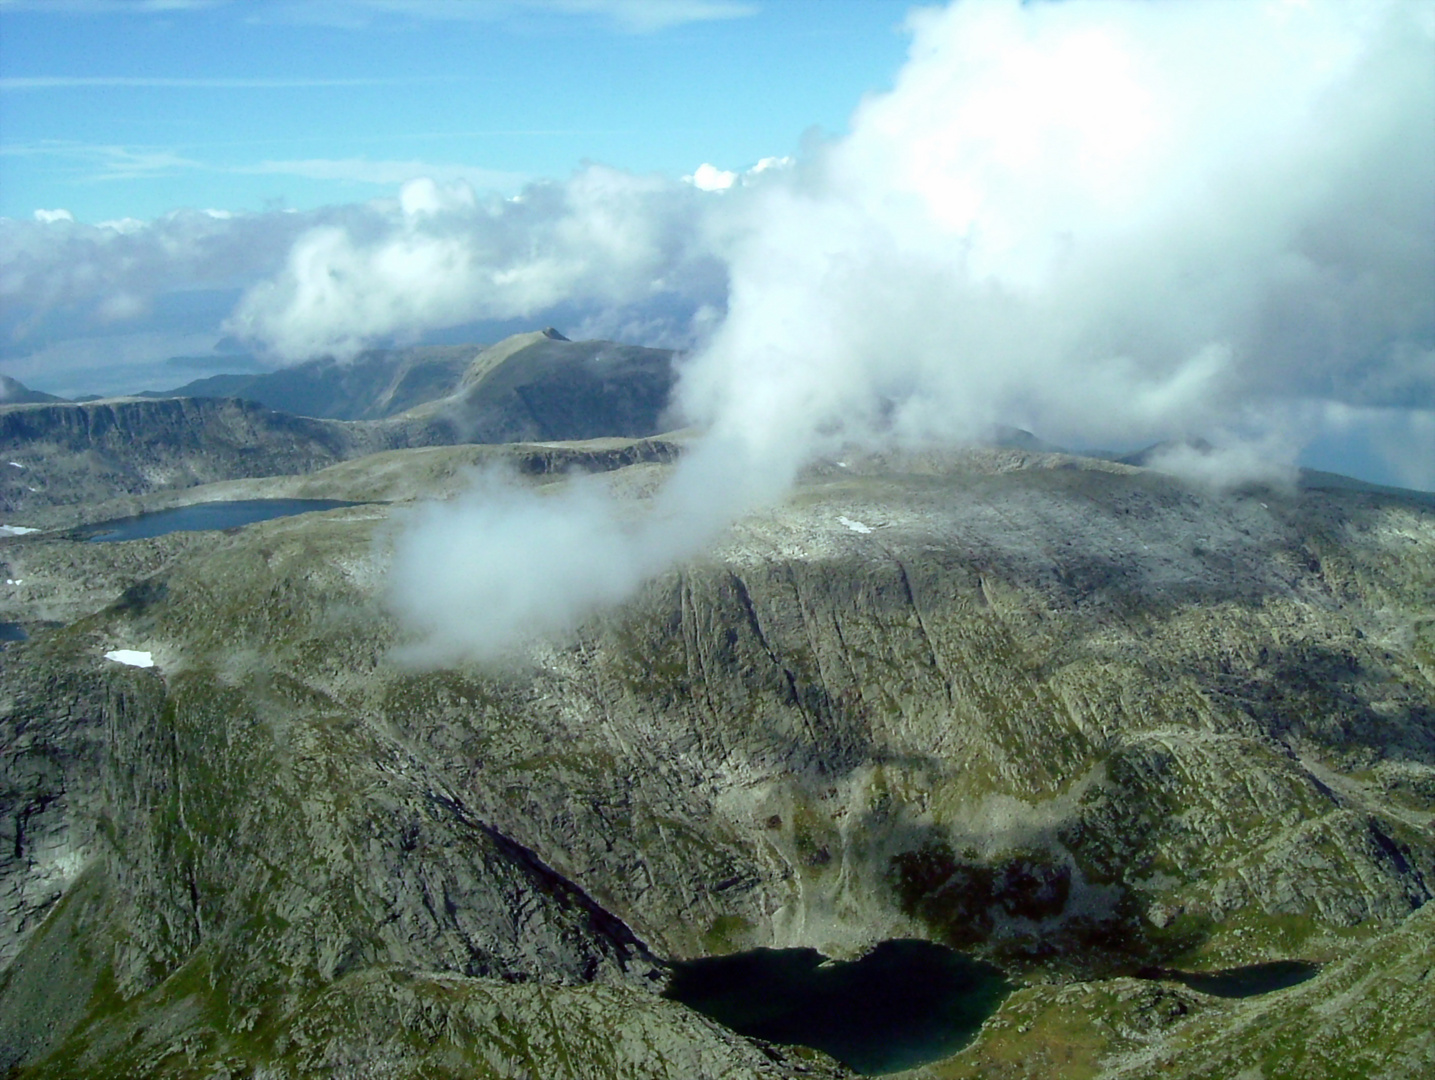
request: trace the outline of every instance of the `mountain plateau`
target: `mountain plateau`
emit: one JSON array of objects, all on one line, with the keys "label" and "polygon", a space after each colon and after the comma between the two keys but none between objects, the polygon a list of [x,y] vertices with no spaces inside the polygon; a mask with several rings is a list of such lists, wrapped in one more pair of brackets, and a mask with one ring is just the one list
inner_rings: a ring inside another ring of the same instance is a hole
[{"label": "mountain plateau", "polygon": [[[237,450],[223,482],[95,479],[112,501],[36,500],[31,534],[0,539],[0,612],[30,635],[0,648],[0,1066],[15,1078],[81,1076],[837,1077],[851,1073],[818,1052],[748,1040],[661,996],[666,962],[772,945],[852,959],[891,937],[936,940],[998,964],[1018,987],[962,1053],[905,1074],[914,1077],[1407,1077],[1435,1063],[1435,601],[1435,508],[1416,494],[1331,488],[1209,490],[1139,466],[1020,447],[853,454],[811,465],[787,499],[737,520],[706,553],[657,575],[631,600],[502,663],[415,670],[395,658],[407,636],[385,602],[389,545],[415,503],[460,492],[474,467],[503,460],[539,494],[561,491],[573,465],[595,473],[633,522],[643,518],[685,444],[681,436],[554,441],[544,431],[574,432],[566,389],[503,429],[506,445],[375,445],[231,401],[210,408],[252,425],[268,456],[246,476]],[[125,510],[240,496],[334,498],[361,504],[224,531],[86,545],[65,530]],[[547,382],[566,345],[545,337],[470,364],[453,392],[381,422],[428,430],[451,408],[471,417]],[[78,465],[158,455],[92,418],[13,435],[33,405],[0,412],[7,453],[48,439]],[[1170,975],[1289,959],[1321,965],[1311,980],[1251,998],[1218,998]],[[606,399],[653,435],[662,406],[631,387]],[[151,653],[150,670],[105,660],[117,648]],[[513,359],[536,347],[527,381],[505,381]]]}]

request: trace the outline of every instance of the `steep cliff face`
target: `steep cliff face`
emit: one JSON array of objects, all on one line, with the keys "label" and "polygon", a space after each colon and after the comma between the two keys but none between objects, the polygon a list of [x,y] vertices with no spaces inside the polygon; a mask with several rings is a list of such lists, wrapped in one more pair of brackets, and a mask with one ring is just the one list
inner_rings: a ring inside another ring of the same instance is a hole
[{"label": "steep cliff face", "polygon": [[[0,999],[0,1068],[34,1062],[37,1075],[185,1075],[199,1061],[207,1070],[268,1065],[289,1076],[348,1069],[351,1075],[415,1075],[435,1066],[484,1077],[526,1067],[543,1076],[639,1075],[677,1078],[780,1075],[777,1059],[653,994],[655,964],[633,932],[535,854],[478,817],[453,793],[450,783],[382,732],[326,709],[296,682],[256,671],[239,680],[202,669],[158,675],[96,660],[94,625],[52,635],[37,656],[7,652],[3,814],[14,826],[0,874],[7,887]],[[132,597],[121,620],[144,622],[147,603]]]},{"label": "steep cliff face", "polygon": [[236,477],[309,472],[380,444],[365,441],[367,436],[342,424],[291,416],[237,399],[128,399],[0,407],[0,456],[23,467],[0,468],[0,513],[9,517],[48,507],[104,500],[122,493],[140,493],[163,488],[180,488]]},{"label": "steep cliff face", "polygon": [[[710,554],[653,580],[635,600],[503,669],[404,670],[389,657],[398,632],[382,607],[385,507],[367,506],[135,547],[132,585],[115,603],[4,649],[4,821],[17,823],[0,868],[7,909],[0,1040],[24,1075],[67,1075],[103,1059],[134,1075],[270,1066],[284,1076],[325,1064],[354,1074],[608,1076],[826,1075],[816,1056],[756,1047],[655,996],[652,960],[763,945],[807,945],[849,956],[891,935],[940,939],[994,958],[1025,983],[971,1049],[929,1075],[1062,1075],[1139,1075],[1142,1060],[1205,1076],[1276,1052],[1282,1038],[1321,1025],[1322,994],[1351,996],[1367,1019],[1328,1033],[1309,1070],[1351,1044],[1369,1075],[1398,1075],[1433,1007],[1405,991],[1435,948],[1420,930],[1435,881],[1435,512],[1415,500],[1353,492],[1208,494],[1145,470],[1054,455],[988,452],[820,466],[787,504],[746,518]],[[1182,987],[1132,978],[1150,965],[1207,969],[1289,957],[1331,962],[1316,980],[1276,997],[1226,1005]],[[431,450],[352,461],[308,480],[309,494],[351,498],[391,486],[408,462],[411,495],[452,483]],[[38,581],[93,575],[99,554],[57,538],[5,541],[11,572]],[[642,459],[607,475],[637,515],[665,465]],[[1409,1033],[1382,1050],[1370,1023],[1385,1003],[1407,1010]],[[116,646],[154,651],[155,671],[125,670],[98,658]],[[18,594],[0,617],[28,618]]]},{"label": "steep cliff face", "polygon": [[[388,449],[451,445],[654,436],[665,428],[665,408],[674,380],[672,352],[600,341],[574,342],[537,332],[515,336],[486,349],[451,347],[363,357],[347,365],[325,360],[260,377],[219,377],[183,388],[197,393],[228,393],[227,397],[141,397],[78,403],[8,405],[0,397],[0,521],[32,525],[53,509],[240,478],[308,474],[340,461]],[[294,410],[284,413],[243,398],[250,392]]]}]

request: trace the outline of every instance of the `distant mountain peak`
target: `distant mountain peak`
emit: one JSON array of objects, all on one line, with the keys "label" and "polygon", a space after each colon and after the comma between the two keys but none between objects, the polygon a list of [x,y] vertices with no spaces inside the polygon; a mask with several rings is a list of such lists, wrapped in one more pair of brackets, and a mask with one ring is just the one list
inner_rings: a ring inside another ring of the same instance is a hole
[{"label": "distant mountain peak", "polygon": [[571,340],[558,330],[551,326],[543,329],[541,332],[543,336],[549,339],[559,341],[569,341]]},{"label": "distant mountain peak", "polygon": [[24,404],[57,402],[64,399],[45,393],[32,390],[11,376],[0,374],[0,404]]},{"label": "distant mountain peak", "polygon": [[1159,457],[1183,449],[1189,450],[1202,457],[1209,457],[1216,451],[1216,447],[1203,437],[1187,437],[1180,439],[1161,441],[1131,453],[1115,457],[1111,459],[1123,464],[1146,467]]}]

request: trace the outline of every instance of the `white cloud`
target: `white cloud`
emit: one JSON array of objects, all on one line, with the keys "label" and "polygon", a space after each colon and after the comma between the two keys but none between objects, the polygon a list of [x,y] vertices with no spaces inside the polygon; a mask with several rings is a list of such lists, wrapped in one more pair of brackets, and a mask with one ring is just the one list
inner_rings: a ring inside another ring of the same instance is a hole
[{"label": "white cloud", "polygon": [[32,145],[7,145],[0,153],[17,156],[33,156],[42,155],[68,159],[87,173],[86,179],[95,181],[128,180],[153,177],[206,168],[203,163],[170,150],[145,147],[135,148],[117,145],[100,145],[59,142],[46,142]]},{"label": "white cloud", "polygon": [[474,190],[467,183],[440,184],[430,177],[425,176],[408,181],[400,190],[399,205],[405,217],[411,217],[448,212],[470,212],[477,205]]},{"label": "white cloud", "polygon": [[686,459],[679,475],[646,506],[636,511],[608,499],[602,477],[574,477],[560,488],[535,493],[497,470],[481,474],[465,497],[421,507],[396,533],[388,599],[414,635],[401,657],[421,665],[441,665],[466,659],[497,660],[531,641],[566,631],[577,621],[630,595],[643,581],[674,561],[699,553],[756,491],[775,496],[790,477],[768,474],[740,492],[726,478],[754,462],[744,461],[745,447],[708,440]]},{"label": "white cloud", "polygon": [[687,408],[710,422],[765,430],[796,409],[812,428],[890,423],[910,437],[962,435],[1001,419],[1061,440],[1138,439],[1208,429],[1254,396],[1278,410],[1282,397],[1389,366],[1389,356],[1423,357],[1435,332],[1435,229],[1427,182],[1435,166],[1432,41],[1406,6],[1275,8],[1264,5],[1096,5],[1072,0],[1058,4],[960,5],[917,15],[911,58],[891,93],[868,99],[853,118],[853,134],[747,204],[750,218],[733,251],[730,317],[684,384]]},{"label": "white cloud", "polygon": [[1277,435],[1255,440],[1231,438],[1221,444],[1175,442],[1158,448],[1145,463],[1151,468],[1177,476],[1195,485],[1216,489],[1256,484],[1268,487],[1293,489],[1297,476],[1294,460],[1295,447]]},{"label": "white cloud", "polygon": [[747,171],[747,175],[755,177],[769,171],[789,168],[795,164],[795,159],[789,156],[769,156],[760,159],[752,168]]},{"label": "white cloud", "polygon": [[[1428,362],[1435,338],[1435,28],[1417,4],[1011,3],[919,11],[910,56],[892,91],[863,101],[848,135],[762,183],[702,200],[704,243],[724,256],[730,276],[726,319],[684,367],[679,404],[708,431],[656,499],[651,527],[614,528],[615,508],[586,496],[567,505],[486,490],[444,514],[485,513],[481,530],[435,516],[403,539],[408,551],[432,551],[435,560],[399,583],[430,597],[460,577],[473,603],[410,616],[442,657],[497,654],[531,631],[529,597],[546,595],[554,560],[534,557],[546,532],[603,541],[563,548],[561,584],[580,600],[554,603],[541,629],[557,629],[621,595],[655,567],[651,552],[679,558],[741,509],[777,495],[804,461],[845,441],[918,442],[975,436],[1002,421],[1060,440],[1090,443],[1234,432],[1216,453],[1169,451],[1160,463],[1202,483],[1280,478],[1314,399],[1343,393],[1430,394]],[[1397,441],[1423,447],[1434,428],[1420,414]],[[598,596],[589,582],[614,582]]]},{"label": "white cloud", "polygon": [[[1169,466],[1215,479],[1254,475],[1313,433],[1349,422],[1414,482],[1429,484],[1435,380],[1435,21],[1419,3],[1305,4],[1008,2],[919,11],[908,61],[891,91],[863,101],[847,135],[792,162],[768,159],[740,174],[705,166],[687,184],[591,165],[564,182],[532,183],[513,199],[481,193],[474,175],[415,163],[291,162],[263,166],[363,176],[398,188],[397,197],[307,214],[176,215],[130,231],[62,221],[0,222],[0,298],[8,311],[79,311],[89,320],[123,316],[202,282],[246,289],[229,325],[287,358],[351,353],[369,343],[488,318],[535,318],[563,303],[578,309],[584,333],[698,336],[707,343],[684,363],[679,404],[710,433],[683,462],[650,523],[632,527],[592,492],[529,509],[522,495],[483,495],[505,512],[483,518],[484,546],[507,574],[551,569],[519,558],[550,527],[603,538],[563,567],[576,601],[557,607],[553,628],[618,595],[663,559],[691,551],[740,508],[776,495],[806,458],[844,440],[915,442],[973,436],[1004,422],[1074,445],[1228,434],[1219,456],[1170,454]],[[482,575],[463,561],[471,507],[461,504],[418,529],[456,562],[446,573]],[[109,172],[197,167],[174,154],[101,147]],[[517,598],[489,621],[512,629],[549,586],[512,580],[492,595]],[[505,632],[423,624],[455,651],[496,649]],[[672,296],[689,321],[679,327],[659,309]],[[697,188],[698,175],[727,184],[720,199]],[[478,575],[466,587],[474,597],[493,587]],[[621,588],[593,591],[605,574]]]},{"label": "white cloud", "polygon": [[736,172],[721,170],[706,162],[697,168],[694,173],[682,179],[699,189],[705,191],[723,191],[731,188],[738,178]]},{"label": "white cloud", "polygon": [[34,219],[40,223],[47,224],[58,222],[73,222],[74,218],[70,211],[63,209],[46,210],[37,208],[34,212]]},{"label": "white cloud", "polygon": [[735,184],[748,185],[759,182],[764,173],[789,169],[794,163],[794,158],[770,156],[760,159],[754,166],[741,172],[720,169],[709,163],[702,164],[691,174],[683,177],[684,181],[703,191],[719,192],[731,189]]},{"label": "white cloud", "polygon": [[346,223],[325,224],[303,233],[292,247],[282,273],[249,289],[230,322],[230,331],[265,345],[280,358],[299,359],[321,354],[350,355],[377,339],[482,320],[534,316],[560,303],[614,311],[646,305],[663,294],[689,297],[691,307],[721,299],[722,269],[705,249],[700,195],[687,186],[653,176],[641,177],[596,165],[585,168],[563,183],[532,184],[517,198],[479,197],[465,184],[416,180],[403,187],[398,204],[374,203]]},{"label": "white cloud", "polygon": [[[468,498],[423,506],[398,534],[390,582],[391,604],[423,640],[408,656],[426,665],[445,663],[476,655],[494,659],[517,642],[563,630],[575,619],[623,597],[672,558],[687,554],[707,538],[702,534],[653,522],[626,520],[604,495],[599,479],[576,478],[561,492],[535,495],[497,472],[478,476]],[[603,574],[588,573],[595,561],[603,566]],[[474,617],[475,612],[501,613],[497,618]]]},{"label": "white cloud", "polygon": [[[199,291],[235,291],[267,274],[278,272],[297,234],[322,221],[343,220],[351,211],[335,210],[302,215],[267,213],[218,218],[203,211],[179,211],[149,222],[126,218],[93,226],[67,218],[27,221],[0,218],[0,340],[10,353],[50,349],[67,339],[82,339],[98,333],[105,324],[127,323],[153,315],[164,324],[129,328],[157,333],[162,341],[198,328],[184,314]],[[218,335],[218,312],[207,323],[211,343]]]},{"label": "white cloud", "polygon": [[145,297],[122,291],[115,291],[103,298],[96,310],[96,314],[102,322],[120,322],[132,320],[146,313],[149,309],[149,304]]}]

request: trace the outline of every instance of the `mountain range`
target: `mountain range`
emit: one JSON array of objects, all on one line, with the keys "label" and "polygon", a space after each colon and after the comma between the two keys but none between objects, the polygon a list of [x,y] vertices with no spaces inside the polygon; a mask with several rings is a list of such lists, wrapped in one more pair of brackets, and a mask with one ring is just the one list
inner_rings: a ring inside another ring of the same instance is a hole
[{"label": "mountain range", "polygon": [[26,404],[0,405],[0,454],[24,467],[0,468],[0,515],[13,518],[125,495],[133,496],[241,477],[306,473],[329,464],[383,450],[470,442],[489,443],[648,436],[664,429],[664,410],[674,380],[671,351],[597,341],[573,343],[551,329],[513,336],[491,347],[441,347],[368,355],[348,365],[325,359],[264,375],[211,377],[167,393],[69,403],[33,394]]},{"label": "mountain range", "polygon": [[[865,450],[810,464],[787,499],[739,519],[702,554],[654,575],[633,598],[502,663],[412,667],[386,596],[387,540],[414,506],[461,491],[474,467],[508,461],[521,484],[556,493],[575,465],[595,475],[628,523],[641,523],[688,437],[664,432],[671,354],[536,333],[483,349],[405,353],[399,361],[251,387],[251,399],[178,397],[0,406],[6,520],[41,530],[0,540],[0,616],[29,634],[0,651],[0,1073],[17,1078],[88,1076],[611,1077],[842,1077],[852,1070],[815,1050],[742,1036],[661,994],[670,962],[766,947],[810,947],[846,959],[894,938],[936,941],[999,965],[1014,988],[964,1051],[902,1074],[920,1080],[1037,1077],[1409,1077],[1430,1072],[1435,1042],[1435,508],[1425,496],[1311,476],[1305,486],[1213,490],[1138,464],[1065,454],[1012,432],[995,445],[914,452]],[[99,545],[69,530],[123,512],[234,498],[328,498],[354,505],[228,530]],[[1288,960],[1314,964],[1309,980],[1243,998],[1206,993],[1198,975]],[[327,404],[308,417],[277,410],[283,384]],[[120,649],[152,656],[148,669],[105,658]]]}]

